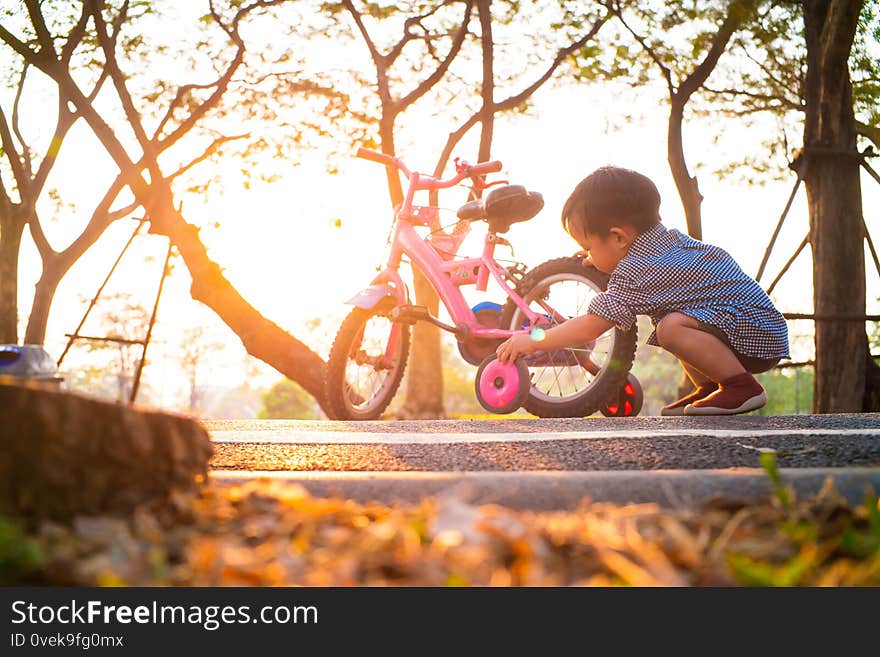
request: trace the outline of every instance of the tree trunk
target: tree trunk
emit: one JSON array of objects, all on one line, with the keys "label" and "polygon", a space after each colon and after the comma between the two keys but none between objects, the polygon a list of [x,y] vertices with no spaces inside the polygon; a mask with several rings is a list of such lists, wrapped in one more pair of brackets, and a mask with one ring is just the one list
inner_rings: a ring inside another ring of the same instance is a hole
[{"label": "tree trunk", "polygon": [[[192,277],[191,296],[213,310],[241,340],[247,352],[270,365],[305,389],[325,408],[324,395],[324,378],[325,362],[306,345],[263,316],[247,302],[224,276],[219,265],[212,261],[198,235],[198,228],[190,224],[172,207],[162,204],[161,217],[152,216],[150,232],[166,234],[180,253]],[[160,210],[154,207],[153,215]]]},{"label": "tree trunk", "polygon": [[2,202],[0,206],[0,343],[9,344],[18,344],[18,272],[20,248],[25,223],[18,207],[10,203]]},{"label": "tree trunk", "polygon": [[30,314],[25,334],[25,343],[42,345],[45,341],[48,318],[52,303],[59,283],[69,268],[60,265],[57,261],[44,258],[43,263],[43,271],[39,280],[36,285]]},{"label": "tree trunk", "polygon": [[[446,413],[444,404],[440,331],[437,327],[426,322],[417,322],[413,328],[413,337],[409,360],[405,401],[397,416],[403,419],[432,419],[445,417]],[[413,266],[413,276],[415,297],[418,304],[427,306],[430,312],[436,316],[439,309],[439,299],[431,284],[418,268]]]},{"label": "tree trunk", "polygon": [[673,96],[670,100],[670,111],[667,140],[668,161],[682,204],[686,218],[688,234],[696,240],[702,240],[701,217],[701,204],[703,197],[699,190],[696,177],[690,177],[684,153],[682,129],[685,102]]},{"label": "tree trunk", "polygon": [[[417,322],[413,328],[412,341],[407,369],[407,379],[404,403],[398,413],[401,418],[414,419],[431,419],[445,417],[443,397],[442,356],[439,328],[425,322]],[[431,285],[417,268],[413,266],[413,280],[415,304],[426,306],[435,317],[439,309],[439,298]],[[382,152],[395,156],[393,125],[393,112],[384,109],[380,127],[380,140]],[[396,168],[386,167],[391,202],[395,209],[404,199],[399,173]]]},{"label": "tree trunk", "polygon": [[[849,0],[807,0],[803,3],[807,49],[806,110],[804,141],[807,171],[804,180],[807,192],[813,259],[814,309],[817,315],[864,315],[866,291],[863,230],[859,171],[859,161],[856,157],[856,133],[848,59],[862,3]],[[816,369],[813,410],[818,413],[861,411],[865,390],[867,340],[863,321],[816,321],[815,326]]]}]

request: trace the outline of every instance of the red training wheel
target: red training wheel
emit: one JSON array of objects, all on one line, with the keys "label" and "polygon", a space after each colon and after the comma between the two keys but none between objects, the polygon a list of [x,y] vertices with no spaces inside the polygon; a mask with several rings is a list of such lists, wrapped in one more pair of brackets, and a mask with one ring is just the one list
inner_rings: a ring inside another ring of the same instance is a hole
[{"label": "red training wheel", "polygon": [[641,410],[644,398],[642,386],[636,377],[630,373],[618,394],[616,399],[613,399],[598,410],[606,417],[635,417]]}]

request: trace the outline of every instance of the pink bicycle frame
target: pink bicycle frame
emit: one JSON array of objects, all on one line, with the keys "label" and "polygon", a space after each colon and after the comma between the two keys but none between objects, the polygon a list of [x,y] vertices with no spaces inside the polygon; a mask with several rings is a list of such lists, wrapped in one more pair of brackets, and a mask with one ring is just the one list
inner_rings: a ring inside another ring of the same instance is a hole
[{"label": "pink bicycle frame", "polygon": [[[408,304],[406,289],[398,272],[402,257],[405,253],[428,279],[438,294],[456,328],[466,325],[469,335],[475,338],[502,339],[530,329],[516,330],[489,328],[479,323],[460,290],[461,285],[475,284],[478,291],[486,291],[490,275],[528,319],[532,328],[544,316],[534,312],[508,283],[509,273],[494,260],[494,251],[498,241],[496,235],[490,232],[486,236],[482,255],[478,258],[445,260],[415,231],[414,224],[428,225],[428,221],[420,218],[420,212],[433,218],[435,209],[412,206],[415,191],[434,190],[452,187],[467,177],[472,178],[477,186],[486,187],[481,177],[486,173],[500,170],[501,162],[488,162],[475,165],[456,162],[457,175],[447,180],[441,180],[410,171],[400,160],[381,153],[359,149],[358,156],[396,167],[407,176],[409,183],[405,199],[397,211],[396,223],[386,268],[373,280],[373,284],[390,284],[393,288],[398,304]],[[453,272],[470,272],[466,277],[457,281],[453,279]],[[396,341],[390,340],[389,346]]]}]

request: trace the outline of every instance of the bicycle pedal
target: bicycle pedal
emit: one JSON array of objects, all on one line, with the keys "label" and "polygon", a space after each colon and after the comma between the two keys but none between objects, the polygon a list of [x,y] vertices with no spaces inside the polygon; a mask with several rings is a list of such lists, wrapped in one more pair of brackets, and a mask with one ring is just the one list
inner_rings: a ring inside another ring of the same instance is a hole
[{"label": "bicycle pedal", "polygon": [[432,317],[426,306],[408,305],[402,305],[396,307],[391,311],[390,316],[391,320],[405,324],[412,325],[421,320],[428,320]]}]

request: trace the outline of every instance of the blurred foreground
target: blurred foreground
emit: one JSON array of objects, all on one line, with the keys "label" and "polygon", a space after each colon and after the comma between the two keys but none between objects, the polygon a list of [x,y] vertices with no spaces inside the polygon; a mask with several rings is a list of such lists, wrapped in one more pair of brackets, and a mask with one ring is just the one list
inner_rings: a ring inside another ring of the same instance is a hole
[{"label": "blurred foreground", "polygon": [[68,523],[43,522],[33,526],[0,519],[0,583],[49,585],[422,586],[565,586],[572,585],[697,586],[779,585],[880,586],[880,505],[872,493],[859,505],[849,505],[835,493],[831,479],[815,498],[801,501],[779,479],[772,458],[763,462],[776,494],[748,505],[716,502],[695,510],[670,511],[651,504],[621,506],[585,501],[577,511],[527,513],[490,505],[472,506],[456,498],[426,499],[418,505],[390,506],[312,497],[300,486],[262,479],[239,485],[211,484],[195,495],[178,495],[161,504],[140,507],[129,517],[79,517]]}]

